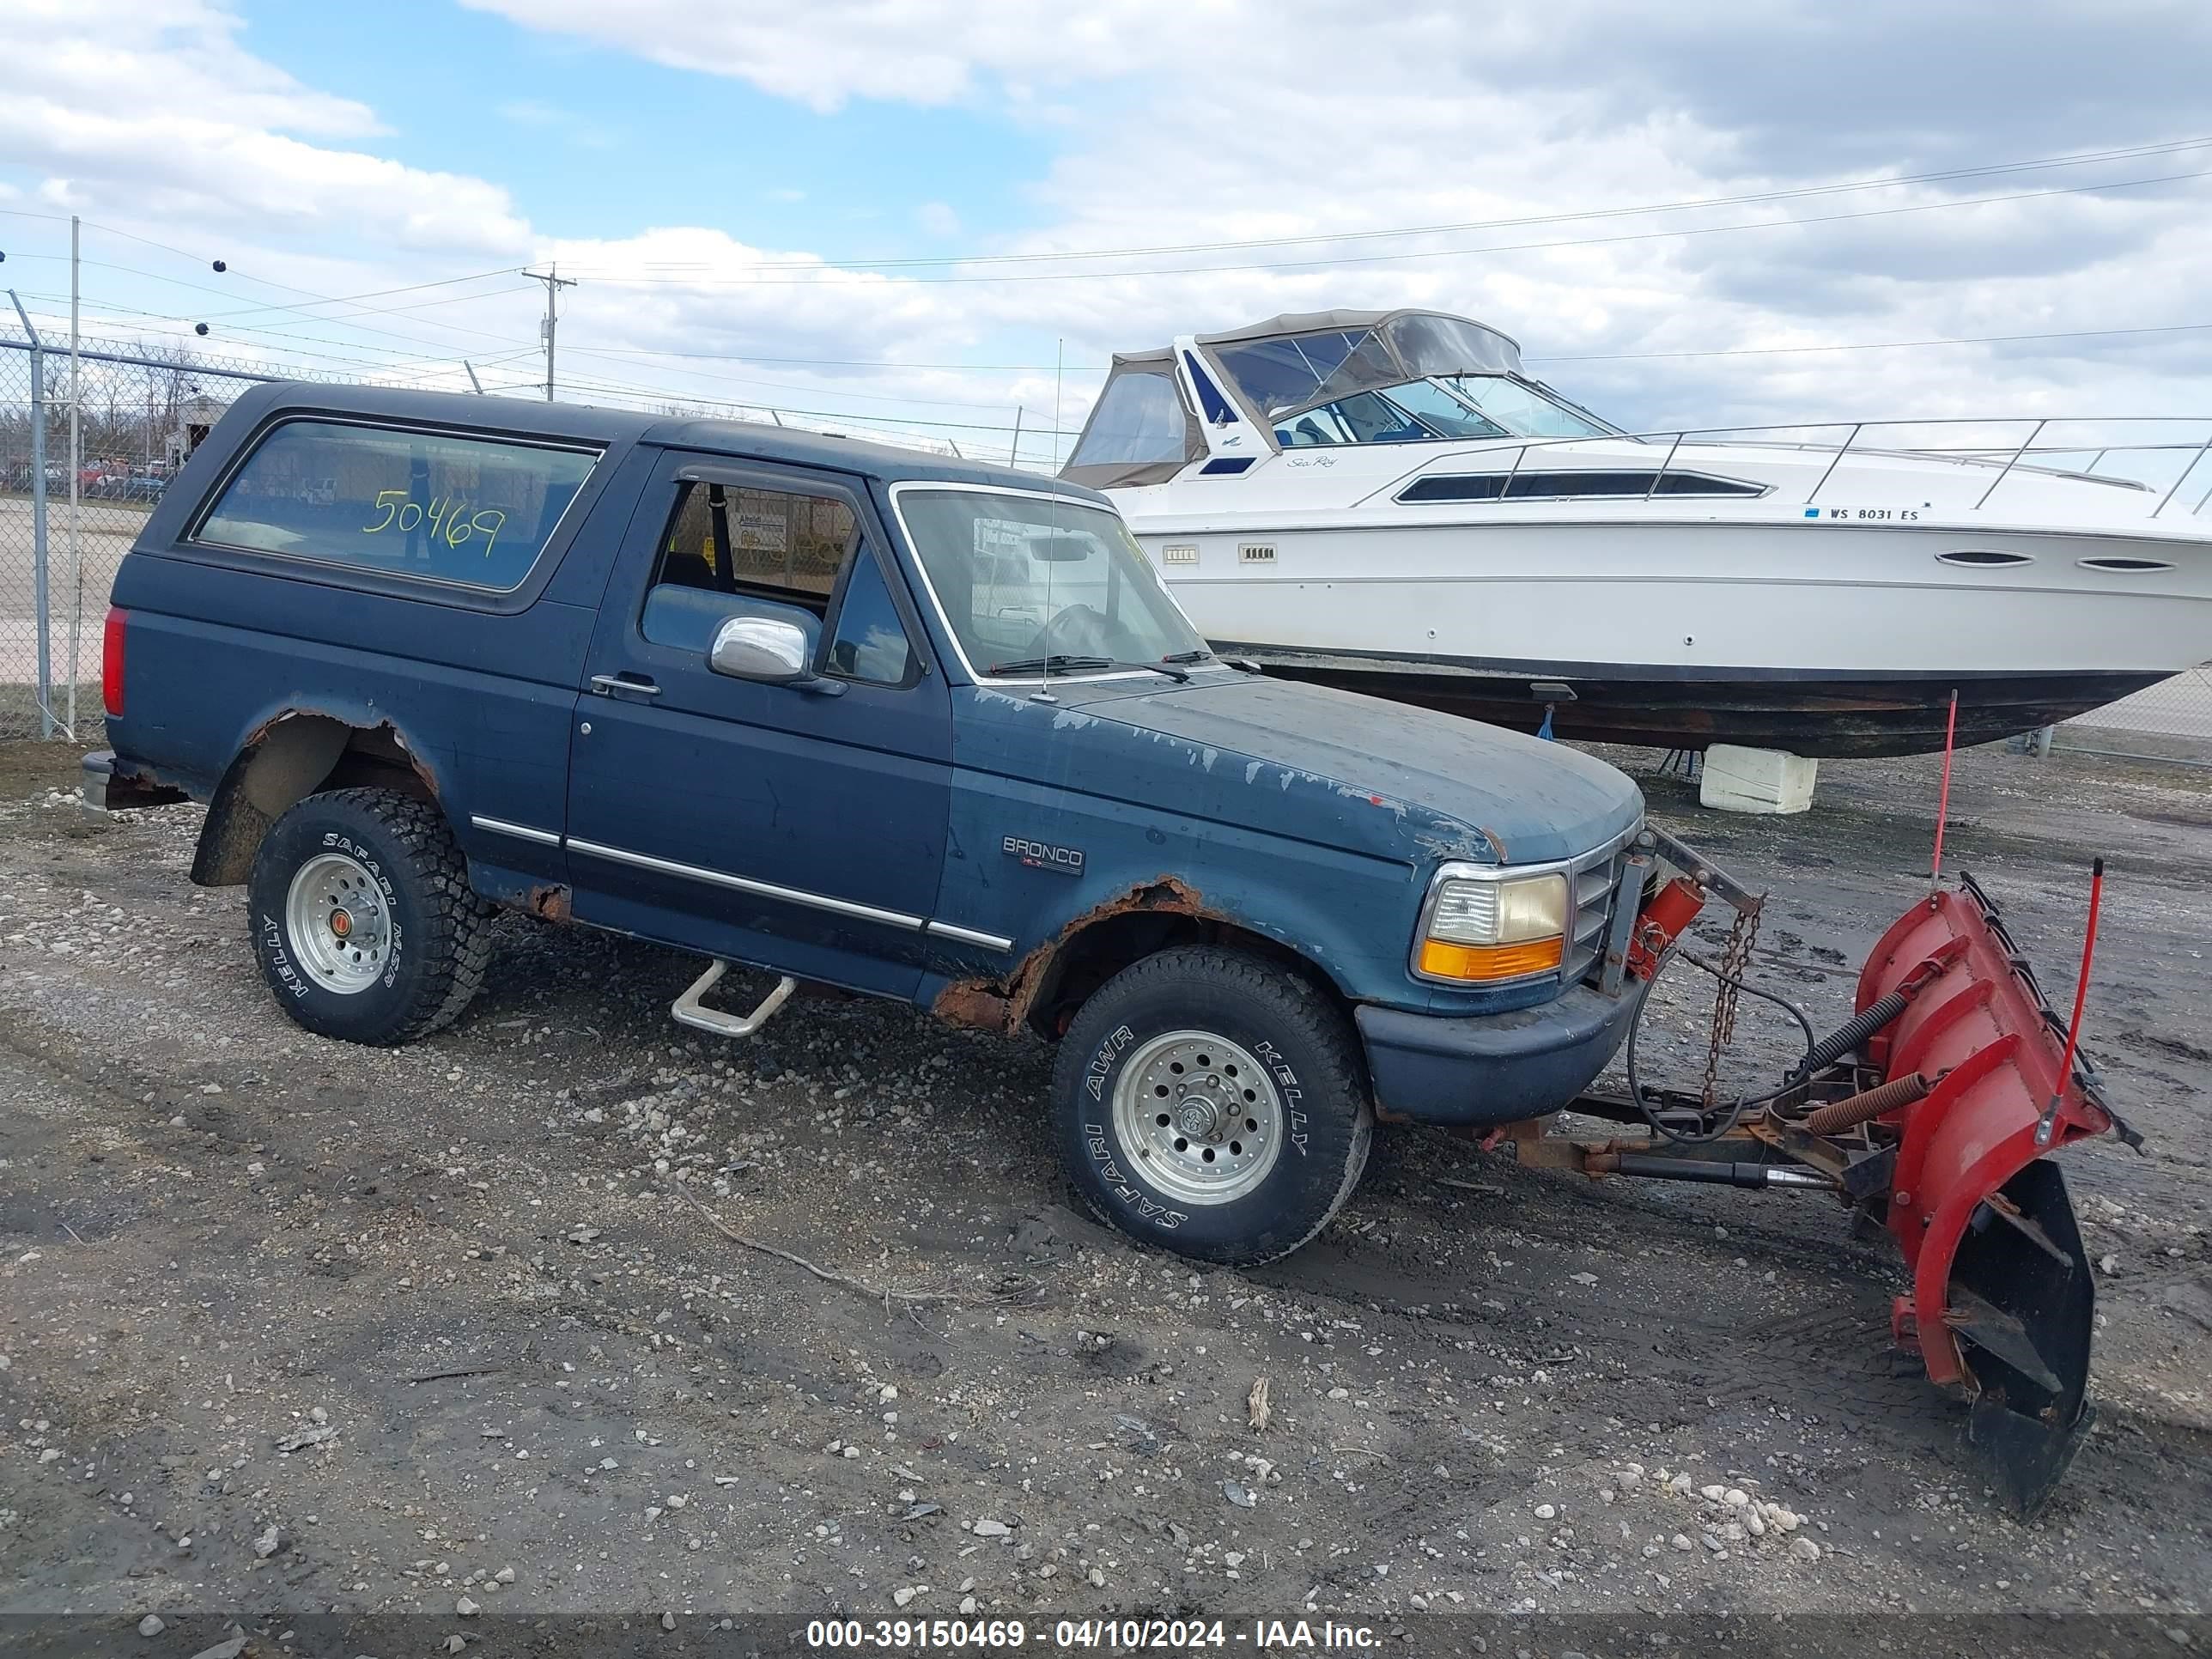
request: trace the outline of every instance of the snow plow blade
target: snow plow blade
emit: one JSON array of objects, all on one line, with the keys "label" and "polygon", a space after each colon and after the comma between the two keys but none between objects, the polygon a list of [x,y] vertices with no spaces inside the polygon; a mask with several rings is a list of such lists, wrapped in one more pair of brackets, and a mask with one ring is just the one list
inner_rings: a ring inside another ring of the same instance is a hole
[{"label": "snow plow blade", "polygon": [[[2041,1508],[2064,1474],[2093,1418],[2086,1400],[2095,1281],[2059,1167],[2045,1154],[2107,1132],[2139,1151],[2142,1139],[2115,1113],[2075,1042],[2084,1004],[2078,985],[2072,1035],[2051,1008],[1994,903],[1969,875],[1954,889],[1934,888],[1885,932],[1858,975],[1851,1018],[1818,1039],[1802,1011],[1777,996],[1807,1030],[1808,1048],[1774,1091],[1725,1101],[1713,1074],[1733,1014],[1716,999],[1712,1064],[1701,1091],[1646,1086],[1638,1079],[1634,1028],[1626,1045],[1626,1091],[1585,1091],[1567,1109],[1649,1131],[1641,1138],[1599,1140],[1550,1133],[1540,1120],[1490,1129],[1484,1146],[1508,1145],[1518,1162],[1586,1174],[1826,1193],[1893,1237],[1908,1269],[1911,1289],[1892,1304],[1895,1340],[1920,1356],[1929,1376],[1970,1401],[1966,1439],[2001,1501],[2026,1518]],[[1630,860],[1647,898],[1607,963],[1621,978],[1653,981],[1679,954],[1735,990],[1744,983],[1677,943],[1713,893],[1738,912],[1729,950],[1746,956],[1765,899],[1664,832],[1646,829]],[[2089,978],[2102,882],[2101,860],[2094,870],[2080,984]],[[1635,869],[1662,860],[1679,872],[1668,882]]]},{"label": "snow plow blade", "polygon": [[2066,1061],[2066,1035],[1991,901],[1970,878],[1917,903],[1885,933],[1861,973],[1855,1004],[1862,1021],[1887,1016],[1863,1041],[1856,1074],[1861,1088],[1916,1079],[1900,1091],[1913,1097],[1830,1142],[1860,1178],[1844,1184],[1895,1238],[1911,1275],[1911,1291],[1894,1302],[1892,1327],[1901,1345],[1917,1349],[1932,1381],[1961,1389],[1972,1401],[1967,1433],[2002,1500],[2025,1516],[2039,1509],[2066,1470],[2093,1416],[2085,1400],[2094,1308],[2094,1280],[2060,1170],[2043,1154],[2110,1131],[2138,1147],[2142,1141],[2109,1107],[2086,1060]]}]

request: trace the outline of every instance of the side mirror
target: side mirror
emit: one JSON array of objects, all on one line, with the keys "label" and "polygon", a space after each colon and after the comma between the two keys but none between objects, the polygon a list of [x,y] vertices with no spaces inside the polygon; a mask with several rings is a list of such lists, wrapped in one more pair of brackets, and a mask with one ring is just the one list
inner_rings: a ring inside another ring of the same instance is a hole
[{"label": "side mirror", "polygon": [[808,641],[804,630],[792,623],[769,617],[749,617],[727,619],[718,627],[708,657],[712,672],[732,678],[773,684],[794,684],[812,678],[807,660]]}]

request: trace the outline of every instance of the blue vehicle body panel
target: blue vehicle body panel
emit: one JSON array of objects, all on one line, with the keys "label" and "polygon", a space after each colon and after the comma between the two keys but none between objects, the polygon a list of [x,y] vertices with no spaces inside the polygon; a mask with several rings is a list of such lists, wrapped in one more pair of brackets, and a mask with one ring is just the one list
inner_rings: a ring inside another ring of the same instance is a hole
[{"label": "blue vehicle body panel", "polygon": [[[1570,858],[1605,842],[1638,820],[1642,800],[1615,769],[1589,756],[1524,735],[1415,707],[1382,712],[1373,699],[1300,683],[1237,674],[1189,686],[1152,690],[1138,702],[1118,702],[1097,710],[1097,718],[1136,725],[1185,750],[1185,762],[1212,777],[1228,767],[1226,811],[1302,838],[1338,840],[1408,858],[1468,860],[1483,863],[1535,863]],[[1387,741],[1377,742],[1379,726],[1387,720]]]}]

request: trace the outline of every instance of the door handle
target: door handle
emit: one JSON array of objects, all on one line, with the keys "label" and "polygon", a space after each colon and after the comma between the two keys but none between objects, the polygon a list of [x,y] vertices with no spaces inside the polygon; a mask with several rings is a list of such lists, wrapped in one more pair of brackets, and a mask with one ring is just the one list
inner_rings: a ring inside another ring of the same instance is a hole
[{"label": "door handle", "polygon": [[595,693],[604,696],[619,692],[628,692],[647,696],[656,696],[661,694],[661,688],[650,679],[622,674],[599,674],[591,677],[590,684]]}]

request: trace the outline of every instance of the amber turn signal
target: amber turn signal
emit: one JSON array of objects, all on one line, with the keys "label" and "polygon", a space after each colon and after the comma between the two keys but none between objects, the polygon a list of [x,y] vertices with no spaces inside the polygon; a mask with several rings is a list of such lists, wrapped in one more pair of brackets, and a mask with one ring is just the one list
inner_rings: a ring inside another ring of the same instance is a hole
[{"label": "amber turn signal", "polygon": [[1468,945],[1433,939],[1423,942],[1419,964],[1422,973],[1437,977],[1478,982],[1507,980],[1559,969],[1563,959],[1563,939],[1557,937],[1547,939],[1495,946]]}]

